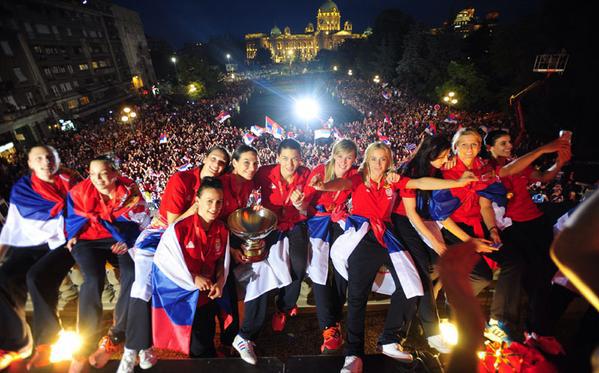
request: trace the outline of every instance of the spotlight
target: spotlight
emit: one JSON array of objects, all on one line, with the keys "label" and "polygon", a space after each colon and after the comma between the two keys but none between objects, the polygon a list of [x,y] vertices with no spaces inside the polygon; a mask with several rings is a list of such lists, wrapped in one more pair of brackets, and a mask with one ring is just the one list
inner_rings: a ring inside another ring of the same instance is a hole
[{"label": "spotlight", "polygon": [[439,324],[440,330],[444,340],[449,344],[453,346],[457,345],[458,341],[458,331],[455,325],[450,322],[446,319],[442,319]]},{"label": "spotlight", "polygon": [[63,330],[59,332],[59,337],[56,343],[52,345],[51,350],[50,361],[53,363],[62,361],[71,360],[74,353],[80,349],[82,345],[82,339],[76,332]]},{"label": "spotlight", "polygon": [[313,119],[317,117],[320,109],[318,103],[314,99],[310,98],[303,98],[295,101],[295,110],[297,115],[301,118],[305,120]]}]

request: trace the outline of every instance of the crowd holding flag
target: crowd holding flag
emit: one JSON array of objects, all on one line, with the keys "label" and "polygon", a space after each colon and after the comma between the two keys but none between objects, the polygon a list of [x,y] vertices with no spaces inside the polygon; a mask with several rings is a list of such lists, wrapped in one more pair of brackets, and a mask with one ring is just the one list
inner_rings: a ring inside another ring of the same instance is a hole
[{"label": "crowd holding flag", "polygon": [[232,116],[227,112],[225,111],[221,111],[217,117],[215,118],[218,122],[222,124],[224,122]]},{"label": "crowd holding flag", "polygon": [[384,124],[392,125],[391,119],[389,117],[386,113],[384,113],[384,117],[385,117],[383,122],[386,123]]},{"label": "crowd holding flag", "polygon": [[257,137],[258,136],[255,136],[250,133],[247,133],[243,135],[243,141],[246,145],[250,146]]},{"label": "crowd holding flag", "polygon": [[168,137],[166,133],[164,132],[163,131],[160,135],[159,142],[159,144],[163,144],[168,142]]},{"label": "crowd holding flag", "polygon": [[252,126],[251,126],[250,130],[255,136],[259,137],[263,135],[263,134],[267,132],[265,128],[260,126],[254,125]]},{"label": "crowd holding flag", "polygon": [[265,126],[266,132],[270,133],[271,134],[277,139],[283,139],[285,136],[285,131],[283,127],[281,126],[271,118],[267,116],[265,116]]},{"label": "crowd holding flag", "polygon": [[327,128],[321,128],[323,129],[318,129],[314,130],[314,139],[316,140],[322,138],[330,138],[331,136],[331,130]]}]

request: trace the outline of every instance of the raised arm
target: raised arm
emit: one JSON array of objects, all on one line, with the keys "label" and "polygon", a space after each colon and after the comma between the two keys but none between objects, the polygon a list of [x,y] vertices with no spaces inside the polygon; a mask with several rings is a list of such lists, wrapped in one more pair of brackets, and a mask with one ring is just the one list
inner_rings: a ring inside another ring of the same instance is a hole
[{"label": "raised arm", "polygon": [[518,174],[528,167],[537,159],[542,155],[557,152],[562,152],[569,151],[570,145],[566,139],[562,138],[559,138],[534,150],[516,159],[504,166],[499,171],[499,176],[502,177]]},{"label": "raised arm", "polygon": [[425,177],[414,179],[409,180],[407,184],[406,183],[406,188],[412,189],[429,190],[435,190],[457,188],[465,186],[472,182],[478,181],[478,179],[471,171],[466,171],[460,178],[456,180],[442,179],[429,177]]}]

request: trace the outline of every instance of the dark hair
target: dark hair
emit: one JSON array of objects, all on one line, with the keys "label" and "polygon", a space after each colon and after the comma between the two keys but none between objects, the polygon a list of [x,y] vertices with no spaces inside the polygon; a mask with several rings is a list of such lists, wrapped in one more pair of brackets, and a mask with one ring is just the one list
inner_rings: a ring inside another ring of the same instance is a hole
[{"label": "dark hair", "polygon": [[225,156],[227,166],[230,162],[231,161],[231,157],[230,154],[227,149],[222,146],[218,145],[212,147],[206,152],[206,156],[207,156],[214,151],[221,151]]},{"label": "dark hair", "polygon": [[221,180],[215,177],[205,177],[201,179],[201,184],[195,196],[200,197],[203,191],[207,189],[214,189],[221,190],[222,192],[223,186]]},{"label": "dark hair", "polygon": [[257,150],[253,147],[245,144],[242,144],[236,148],[232,155],[232,159],[238,161],[240,160],[241,155],[247,152],[252,152],[257,155],[259,155],[258,154]]},{"label": "dark hair", "polygon": [[510,136],[509,132],[499,129],[501,130],[495,130],[489,131],[487,135],[484,138],[484,144],[487,146],[494,146],[496,141],[501,137],[504,136]]},{"label": "dark hair", "polygon": [[[425,137],[419,146],[417,151],[405,167],[403,171],[403,175],[413,178],[440,176],[439,171],[432,167],[430,162],[438,158],[445,150],[451,150],[452,146],[450,142],[445,136],[439,135]],[[417,209],[419,214],[424,217],[428,217],[429,213],[425,206],[428,206],[428,202],[431,197],[431,191],[417,190],[417,199],[418,197]]]},{"label": "dark hair", "polygon": [[104,154],[104,155],[97,156],[93,158],[90,162],[98,161],[106,163],[112,170],[117,171],[118,171],[118,169],[115,162],[113,158],[108,155]]},{"label": "dark hair", "polygon": [[280,155],[282,151],[282,150],[287,149],[297,150],[300,154],[300,156],[302,152],[300,143],[294,139],[290,138],[289,138],[282,140],[277,149],[277,154]]}]

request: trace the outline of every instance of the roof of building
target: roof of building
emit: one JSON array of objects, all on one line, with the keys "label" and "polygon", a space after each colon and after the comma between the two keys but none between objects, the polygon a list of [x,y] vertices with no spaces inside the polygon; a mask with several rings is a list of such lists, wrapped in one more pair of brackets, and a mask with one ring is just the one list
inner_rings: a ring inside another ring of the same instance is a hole
[{"label": "roof of building", "polygon": [[338,6],[332,1],[331,0],[327,0],[326,2],[322,4],[319,8],[320,11],[325,12],[334,12],[332,11],[338,12],[339,10]]},{"label": "roof of building", "polygon": [[279,35],[283,33],[281,31],[276,25],[271,29],[270,34],[273,35]]}]

